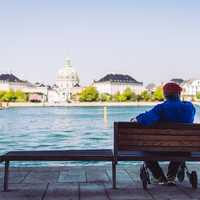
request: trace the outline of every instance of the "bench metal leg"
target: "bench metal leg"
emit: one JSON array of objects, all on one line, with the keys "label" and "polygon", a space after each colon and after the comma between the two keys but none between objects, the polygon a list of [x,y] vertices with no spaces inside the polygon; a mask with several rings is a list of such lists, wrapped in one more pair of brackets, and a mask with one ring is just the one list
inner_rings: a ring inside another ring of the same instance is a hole
[{"label": "bench metal leg", "polygon": [[114,160],[112,163],[112,183],[113,189],[116,189],[116,164],[117,164]]},{"label": "bench metal leg", "polygon": [[8,190],[8,185],[9,171],[9,161],[5,161],[4,177],[4,192],[7,192]]}]

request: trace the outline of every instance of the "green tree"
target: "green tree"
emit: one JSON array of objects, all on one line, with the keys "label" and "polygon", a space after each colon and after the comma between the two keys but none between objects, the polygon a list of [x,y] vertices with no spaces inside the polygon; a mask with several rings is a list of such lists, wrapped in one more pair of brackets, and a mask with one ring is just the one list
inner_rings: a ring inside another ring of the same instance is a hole
[{"label": "green tree", "polygon": [[162,87],[157,87],[153,95],[153,99],[159,101],[163,101],[164,100],[164,96]]},{"label": "green tree", "polygon": [[120,92],[118,92],[114,94],[113,97],[114,101],[119,102],[123,102],[127,100],[126,95],[125,97],[122,93],[121,95]]},{"label": "green tree", "polygon": [[200,92],[197,92],[196,97],[198,99],[200,99]]},{"label": "green tree", "polygon": [[15,93],[17,103],[18,102],[26,102],[27,100],[27,95],[23,92],[21,90],[17,90]]},{"label": "green tree", "polygon": [[136,100],[139,101],[143,101],[143,96],[142,98],[141,94],[137,94],[139,95],[136,95]]},{"label": "green tree", "polygon": [[6,92],[4,96],[2,97],[2,101],[9,102],[15,102],[17,98],[16,97],[15,92],[12,90],[8,90],[10,91]]},{"label": "green tree", "polygon": [[126,88],[122,94],[124,97],[125,98],[127,98],[125,99],[129,101],[132,100],[133,95],[133,91],[129,88]]},{"label": "green tree", "polygon": [[105,102],[107,102],[112,100],[112,96],[110,94],[106,93],[101,93],[99,96],[99,100],[103,102],[107,101]]},{"label": "green tree", "polygon": [[95,101],[97,100],[99,95],[98,92],[95,87],[91,86],[89,86],[84,89],[83,90],[80,94],[80,99],[78,99],[82,102],[90,102]]},{"label": "green tree", "polygon": [[2,101],[3,96],[7,93],[5,91],[0,91],[0,101]]},{"label": "green tree", "polygon": [[135,92],[132,93],[131,101],[137,101],[137,96]]},{"label": "green tree", "polygon": [[151,94],[147,91],[146,90],[144,91],[140,94],[140,99],[144,101],[148,101],[151,100]]}]

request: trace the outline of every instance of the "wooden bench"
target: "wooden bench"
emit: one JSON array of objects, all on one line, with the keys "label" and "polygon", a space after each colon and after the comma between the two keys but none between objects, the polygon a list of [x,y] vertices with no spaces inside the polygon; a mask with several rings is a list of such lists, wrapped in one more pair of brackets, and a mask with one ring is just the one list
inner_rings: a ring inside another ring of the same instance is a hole
[{"label": "wooden bench", "polygon": [[171,160],[178,161],[200,161],[200,124],[194,124],[190,125],[186,124],[159,124],[147,127],[131,122],[114,122],[114,152],[110,149],[96,150],[71,150],[61,151],[57,150],[53,151],[16,151],[10,152],[0,157],[0,161],[5,161],[4,186],[4,191],[8,191],[9,162],[14,161],[112,161],[112,178],[113,188],[116,188],[116,166],[118,161],[137,161],[154,160],[167,161]]},{"label": "wooden bench", "polygon": [[97,150],[91,149],[93,150],[68,150],[62,151],[58,150],[52,151],[54,150],[46,151],[15,151],[9,152],[6,154],[2,156],[0,160],[5,162],[4,179],[4,191],[8,191],[8,187],[9,169],[9,165],[11,161],[110,161],[114,164],[114,160],[113,153],[111,149],[105,149],[101,150],[95,149]]},{"label": "wooden bench", "polygon": [[200,124],[191,124],[193,125],[185,124],[159,124],[151,126],[146,127],[132,122],[114,122],[114,156],[115,160],[113,168],[113,187],[116,188],[116,165],[118,161],[145,161],[152,160],[167,161],[171,160],[176,161],[200,161]]}]

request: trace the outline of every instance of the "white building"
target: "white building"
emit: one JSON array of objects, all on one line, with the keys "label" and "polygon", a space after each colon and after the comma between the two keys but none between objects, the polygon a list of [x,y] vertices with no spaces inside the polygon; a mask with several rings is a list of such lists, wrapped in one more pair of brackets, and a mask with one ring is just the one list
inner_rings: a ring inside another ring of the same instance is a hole
[{"label": "white building", "polygon": [[100,81],[94,81],[93,86],[97,89],[99,93],[107,93],[112,95],[118,92],[122,93],[125,89],[129,88],[137,94],[139,94],[143,91],[144,91],[143,83],[137,81],[130,76],[129,75],[117,74],[109,74],[107,75],[99,80]]},{"label": "white building", "polygon": [[200,80],[198,79],[192,79],[194,80],[189,80],[182,83],[181,85],[182,89],[183,87],[182,96],[189,97],[196,97],[196,95],[199,91],[200,93]]},{"label": "white building", "polygon": [[61,101],[59,93],[55,90],[53,89],[49,89],[48,92],[48,102],[50,103],[54,103],[52,104],[56,103],[59,103]]},{"label": "white building", "polygon": [[154,93],[156,89],[158,86],[157,85],[153,83],[149,83],[146,87],[145,89],[149,92],[152,93]]},{"label": "white building", "polygon": [[48,90],[48,88],[44,86],[45,87],[40,87],[33,84],[27,81],[25,81],[21,80],[14,75],[12,74],[1,74],[0,77],[0,90],[3,91],[15,90],[14,91],[20,90],[24,92],[24,93],[31,94],[40,94],[42,97],[42,101],[46,101]]},{"label": "white building", "polygon": [[57,91],[60,97],[60,101],[67,102],[65,101],[70,101],[71,96],[71,92],[74,86],[78,84],[79,84],[79,78],[77,73],[74,69],[71,64],[71,62],[69,58],[66,58],[65,61],[64,68],[60,70],[59,71],[56,79]]}]

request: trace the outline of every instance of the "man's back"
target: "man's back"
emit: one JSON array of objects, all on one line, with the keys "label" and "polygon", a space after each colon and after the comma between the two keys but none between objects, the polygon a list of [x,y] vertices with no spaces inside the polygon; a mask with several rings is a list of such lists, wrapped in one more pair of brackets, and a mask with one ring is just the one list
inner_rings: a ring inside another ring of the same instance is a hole
[{"label": "man's back", "polygon": [[192,103],[184,101],[166,101],[162,104],[161,113],[161,117],[160,121],[165,122],[170,122],[187,123],[191,123],[194,121],[195,109]]},{"label": "man's back", "polygon": [[195,109],[192,103],[184,101],[180,101],[179,99],[175,99],[171,100],[167,100],[163,103],[156,105],[154,108],[147,112],[141,114],[136,117],[138,123],[145,125],[149,125],[153,124],[157,122],[168,122],[187,123],[191,123],[194,121]]}]

